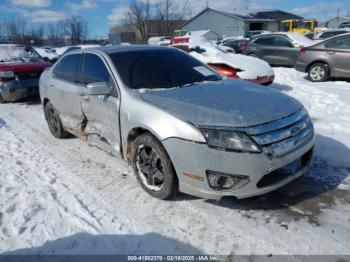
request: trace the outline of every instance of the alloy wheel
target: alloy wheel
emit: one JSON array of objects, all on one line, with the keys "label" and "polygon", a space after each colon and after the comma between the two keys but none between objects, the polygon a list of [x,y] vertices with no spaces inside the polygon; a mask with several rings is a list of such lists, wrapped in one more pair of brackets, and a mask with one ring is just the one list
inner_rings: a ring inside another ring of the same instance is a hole
[{"label": "alloy wheel", "polygon": [[144,145],[140,145],[137,150],[136,165],[139,175],[145,187],[153,191],[160,191],[164,185],[164,181],[165,177],[163,172],[163,168],[161,159],[158,153],[152,148]]},{"label": "alloy wheel", "polygon": [[48,121],[50,129],[56,134],[59,132],[60,127],[60,123],[57,115],[52,107],[51,106],[48,110]]},{"label": "alloy wheel", "polygon": [[316,66],[312,68],[310,72],[310,77],[315,81],[319,81],[325,77],[326,73],[325,69],[320,66]]}]

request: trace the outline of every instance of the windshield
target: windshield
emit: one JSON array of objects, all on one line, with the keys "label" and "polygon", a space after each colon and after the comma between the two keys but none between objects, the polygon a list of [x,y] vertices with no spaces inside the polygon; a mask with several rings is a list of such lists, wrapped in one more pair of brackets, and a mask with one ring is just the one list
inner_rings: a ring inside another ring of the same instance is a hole
[{"label": "windshield", "polygon": [[200,62],[180,50],[169,48],[165,48],[162,50],[136,50],[111,54],[111,58],[117,69],[124,83],[129,87],[133,89],[148,88],[152,89],[157,88],[169,88],[190,85],[198,82],[209,81],[217,81],[222,79],[217,73]]},{"label": "windshield", "polygon": [[313,29],[312,26],[312,22],[310,21],[299,21],[299,28],[311,30]]},{"label": "windshield", "polygon": [[31,47],[21,46],[4,46],[0,47],[0,62],[15,61],[32,62],[41,61],[42,57]]}]

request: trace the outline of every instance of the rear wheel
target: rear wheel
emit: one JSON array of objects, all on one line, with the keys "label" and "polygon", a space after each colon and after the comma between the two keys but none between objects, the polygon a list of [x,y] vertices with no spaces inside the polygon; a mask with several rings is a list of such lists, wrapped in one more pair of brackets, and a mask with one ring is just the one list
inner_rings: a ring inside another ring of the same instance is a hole
[{"label": "rear wheel", "polygon": [[67,137],[68,133],[64,131],[61,121],[59,117],[58,113],[50,102],[47,102],[44,109],[45,117],[49,127],[50,131],[54,137],[59,138],[63,138]]},{"label": "rear wheel", "polygon": [[167,153],[162,145],[155,137],[147,133],[139,136],[133,141],[131,149],[131,160],[134,172],[141,187],[150,195],[159,199],[165,200],[174,197],[178,192],[178,181],[174,167]]},{"label": "rear wheel", "polygon": [[313,82],[320,82],[327,81],[329,78],[330,74],[330,70],[328,65],[324,63],[315,63],[314,65],[310,66],[310,68],[308,70],[308,75],[309,79]]}]

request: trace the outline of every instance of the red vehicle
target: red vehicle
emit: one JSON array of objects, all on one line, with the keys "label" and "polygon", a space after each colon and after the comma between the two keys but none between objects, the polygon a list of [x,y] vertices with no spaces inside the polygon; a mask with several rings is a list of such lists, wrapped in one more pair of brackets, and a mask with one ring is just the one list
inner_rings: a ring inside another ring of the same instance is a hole
[{"label": "red vehicle", "polygon": [[175,35],[171,40],[171,44],[174,44],[185,43],[189,42],[190,38],[190,34],[189,36],[188,32],[181,30],[175,30],[174,33],[175,31]]},{"label": "red vehicle", "polygon": [[[274,72],[272,68],[265,62],[259,59],[241,55],[230,54],[235,51],[231,48],[220,46],[213,46],[209,45],[203,46],[198,46],[195,48],[190,48],[190,43],[179,43],[181,44],[170,45],[172,47],[183,50],[204,63],[215,70],[220,74],[226,77],[232,78],[236,78],[249,81],[257,84],[268,85],[272,84],[274,80]],[[249,77],[239,75],[241,71],[243,74],[245,70],[248,73]],[[221,56],[226,58],[223,60],[218,60],[217,54],[221,54]],[[233,50],[231,53],[228,48]],[[234,55],[234,57],[230,56]]]},{"label": "red vehicle", "polygon": [[7,102],[7,101],[12,102],[20,99],[38,95],[39,78],[42,72],[47,68],[51,66],[51,63],[46,62],[32,47],[21,45],[0,45],[0,103]]}]

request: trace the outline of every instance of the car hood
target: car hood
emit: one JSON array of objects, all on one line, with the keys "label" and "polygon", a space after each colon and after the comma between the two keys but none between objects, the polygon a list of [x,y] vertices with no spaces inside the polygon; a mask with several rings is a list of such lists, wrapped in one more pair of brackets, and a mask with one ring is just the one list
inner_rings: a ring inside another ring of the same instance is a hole
[{"label": "car hood", "polygon": [[45,62],[3,62],[5,63],[0,63],[0,71],[11,71],[15,73],[38,72],[41,72],[45,70],[46,68],[51,66],[52,64]]},{"label": "car hood", "polygon": [[176,116],[197,126],[237,127],[247,127],[262,124],[283,118],[294,113],[303,107],[298,101],[280,92],[267,87],[264,87],[241,80],[225,79],[225,80],[214,82],[206,82],[190,86],[179,88],[151,90],[139,90],[141,97],[146,101]]}]

